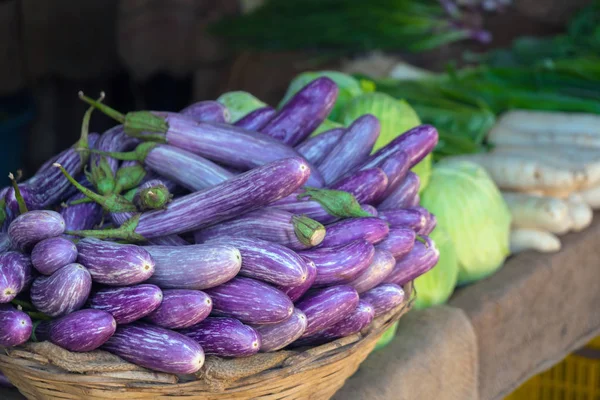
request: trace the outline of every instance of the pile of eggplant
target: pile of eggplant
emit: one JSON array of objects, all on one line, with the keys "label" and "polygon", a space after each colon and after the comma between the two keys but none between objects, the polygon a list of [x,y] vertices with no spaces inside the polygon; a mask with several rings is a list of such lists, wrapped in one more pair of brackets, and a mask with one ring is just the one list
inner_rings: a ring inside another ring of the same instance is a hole
[{"label": "pile of eggplant", "polygon": [[[218,102],[201,101],[177,113],[140,111],[123,114],[80,93],[90,107],[83,119],[81,140],[50,160],[31,178],[1,190],[0,301],[0,347],[16,346],[28,341],[49,341],[74,353],[103,349],[147,369],[177,374],[192,374],[202,367],[205,355],[240,357],[287,348],[318,345],[361,331],[375,318],[399,306],[405,298],[402,286],[433,267],[440,255],[428,235],[435,227],[435,217],[418,205],[419,178],[409,170],[434,149],[439,136],[433,126],[422,125],[403,134],[371,155],[381,125],[373,115],[363,115],[347,128],[335,129],[310,137],[331,111],[339,89],[329,78],[319,78],[305,87],[279,111],[265,106],[230,124],[228,110]],[[100,135],[88,132],[90,116],[95,108],[114,118],[120,124]]]}]

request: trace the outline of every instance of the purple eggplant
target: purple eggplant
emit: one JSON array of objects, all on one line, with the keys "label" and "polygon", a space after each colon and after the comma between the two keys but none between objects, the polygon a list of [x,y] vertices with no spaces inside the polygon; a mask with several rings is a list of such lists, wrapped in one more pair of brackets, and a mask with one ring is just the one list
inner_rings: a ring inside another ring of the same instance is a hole
[{"label": "purple eggplant", "polygon": [[241,268],[238,275],[259,280],[281,286],[294,286],[302,284],[306,280],[307,272],[306,264],[302,258],[293,251],[281,245],[254,238],[228,237],[210,240],[206,244],[217,243],[232,246],[239,250],[241,257]]},{"label": "purple eggplant", "polygon": [[[103,133],[100,137],[95,146],[95,149],[106,152],[118,152],[127,151],[132,149],[139,144],[139,139],[126,135],[123,125],[118,125]],[[102,159],[105,159],[113,173],[117,172],[119,165],[119,161],[113,158],[101,156],[96,154],[91,155],[90,163],[93,167],[99,165]]]},{"label": "purple eggplant", "polygon": [[22,251],[30,251],[35,244],[47,238],[59,236],[65,231],[65,222],[61,216],[56,212],[48,210],[33,210],[20,215],[10,224],[8,231],[9,236],[14,247],[18,248]]},{"label": "purple eggplant", "polygon": [[92,279],[90,274],[86,268],[80,264],[74,263],[62,267],[55,272],[50,276],[40,276],[34,280],[31,289],[31,301],[35,308],[47,315],[53,317],[64,316],[83,307],[89,296],[92,284]]},{"label": "purple eggplant", "polygon": [[251,327],[244,324],[235,318],[221,317],[209,317],[198,324],[182,330],[180,332],[201,345],[207,355],[213,355],[221,357],[243,357],[255,354],[261,349],[261,338],[257,331]]},{"label": "purple eggplant", "polygon": [[315,262],[317,269],[317,275],[314,286],[322,286],[350,282],[363,272],[371,263],[373,259],[375,251],[373,245],[365,240],[357,240],[340,246],[304,251],[299,254]]},{"label": "purple eggplant", "polygon": [[382,169],[378,168],[356,171],[356,172],[346,177],[339,180],[330,186],[331,189],[345,191],[352,194],[359,203],[370,203],[376,200],[382,196],[388,185],[388,178]]},{"label": "purple eggplant", "polygon": [[172,196],[167,186],[160,179],[154,179],[141,184],[136,190],[132,201],[139,210],[143,210],[160,209],[165,207],[167,203],[171,201]]},{"label": "purple eggplant", "polygon": [[155,262],[148,252],[143,248],[135,245],[123,244],[98,240],[93,238],[86,238],[81,240],[77,243],[78,257],[78,261],[88,269],[94,281],[103,284],[111,286],[125,286],[140,283],[147,280],[154,273],[155,267]]},{"label": "purple eggplant", "polygon": [[63,237],[52,237],[38,242],[34,247],[31,254],[31,261],[35,269],[43,275],[51,275],[60,268],[68,264],[74,263],[77,259],[77,248],[73,242]]},{"label": "purple eggplant", "polygon": [[270,352],[282,349],[299,338],[304,332],[307,326],[307,319],[305,314],[298,309],[294,309],[293,314],[286,320],[277,324],[263,325],[254,326],[254,329],[260,334],[261,340],[260,352]]},{"label": "purple eggplant", "polygon": [[326,77],[321,77],[314,80],[295,94],[277,113],[261,130],[261,132],[283,142],[283,143],[293,146],[301,142],[313,132],[327,117],[334,106],[338,93],[338,87],[332,80]]},{"label": "purple eggplant", "polygon": [[251,131],[260,131],[274,116],[277,112],[271,107],[267,106],[255,110],[247,114],[243,117],[234,123],[234,125],[240,128]]},{"label": "purple eggplant", "polygon": [[307,326],[304,333],[301,337],[306,337],[322,330],[328,328],[342,320],[352,313],[358,305],[359,300],[359,296],[355,289],[349,286],[341,285],[312,291],[305,295],[295,306],[305,313],[307,320]]},{"label": "purple eggplant", "polygon": [[384,200],[379,204],[378,208],[381,210],[385,210],[405,208],[412,206],[414,199],[418,194],[420,187],[420,180],[418,176],[410,170],[399,185],[393,190],[388,193],[387,189],[383,196]]},{"label": "purple eggplant", "polygon": [[284,287],[278,287],[282,291],[294,302],[301,298],[310,288],[314,283],[316,279],[317,275],[317,271],[316,264],[311,260],[305,257],[302,257],[306,264],[307,272],[307,277],[305,281],[301,284],[296,286]]},{"label": "purple eggplant", "polygon": [[298,201],[274,205],[274,208],[286,211],[295,215],[303,215],[322,224],[330,223],[335,221],[339,218],[328,213],[321,204],[313,200],[306,201]]},{"label": "purple eggplant", "polygon": [[119,326],[114,334],[101,348],[139,366],[156,371],[175,374],[192,374],[196,372],[203,366],[205,357],[202,347],[193,340],[179,333],[162,328],[142,323],[135,323]]},{"label": "purple eggplant", "polygon": [[15,251],[8,251],[0,255],[0,303],[7,303],[11,301],[22,291],[26,288],[31,281],[32,277],[32,267],[31,260],[27,256]]},{"label": "purple eggplant", "polygon": [[376,249],[389,251],[394,256],[396,260],[399,260],[409,253],[413,248],[415,242],[416,234],[411,228],[391,228],[386,238],[376,246]]},{"label": "purple eggplant", "polygon": [[22,311],[18,310],[11,305],[5,304],[0,304],[0,346],[7,347],[17,346],[26,342],[30,338],[32,331],[32,322],[29,316]]},{"label": "purple eggplant", "polygon": [[391,154],[379,165],[388,178],[388,184],[384,191],[377,197],[372,200],[376,202],[383,198],[385,198],[391,193],[400,185],[401,185],[409,171],[410,164],[408,155],[403,151],[398,151]]},{"label": "purple eggplant", "polygon": [[384,283],[361,294],[360,298],[370,304],[373,308],[375,317],[382,315],[392,310],[400,305],[405,300],[405,294],[402,288],[396,284],[388,283]]},{"label": "purple eggplant", "polygon": [[336,128],[329,130],[308,139],[296,146],[296,150],[308,161],[318,167],[323,160],[331,151],[345,133],[347,129],[341,128]]},{"label": "purple eggplant", "polygon": [[330,184],[337,180],[348,171],[363,162],[369,155],[379,135],[381,126],[377,118],[372,115],[368,114],[358,118],[348,127],[347,131],[329,153],[322,161],[319,166],[321,172],[324,179],[325,183]]},{"label": "purple eggplant", "polygon": [[265,283],[250,278],[238,277],[219,286],[206,290],[206,293],[210,296],[213,301],[213,314],[221,316],[234,317],[245,323],[252,324],[268,324],[277,323],[289,318],[293,311],[294,306],[290,299],[281,291]]},{"label": "purple eggplant", "polygon": [[96,309],[108,312],[114,317],[117,324],[127,324],[138,320],[148,315],[153,312],[160,306],[163,299],[162,291],[157,286],[149,284],[141,284],[128,287],[110,288],[100,289],[90,297],[88,304],[89,308]]},{"label": "purple eggplant", "polygon": [[323,241],[321,242],[320,247],[333,247],[347,244],[356,240],[365,240],[372,244],[376,244],[385,239],[389,232],[389,227],[386,221],[374,217],[367,217],[363,218],[349,218],[326,226],[326,235]]},{"label": "purple eggplant", "polygon": [[87,198],[84,194],[78,193],[73,196],[66,202],[68,206],[61,208],[60,213],[65,222],[65,231],[86,230],[92,229],[100,223],[102,219],[103,211],[102,206],[94,202],[88,202],[77,204],[69,204],[75,201]]},{"label": "purple eggplant", "polygon": [[104,311],[89,309],[84,309],[72,313],[63,317],[50,321],[43,321],[35,330],[35,334],[37,341],[49,341],[65,349],[75,352],[87,352],[95,350],[105,343],[115,332],[117,325],[115,320],[112,315]]},{"label": "purple eggplant", "polygon": [[158,308],[147,316],[145,319],[155,325],[170,329],[180,329],[187,328],[199,323],[209,316],[212,309],[212,301],[210,297],[203,292],[196,290],[175,289],[163,291],[162,302]]},{"label": "purple eggplant", "polygon": [[361,204],[361,209],[369,214],[373,217],[378,217],[378,212],[376,208],[375,207],[368,204]]},{"label": "purple eggplant", "polygon": [[432,221],[435,217],[430,213],[424,207],[418,206],[413,206],[408,208],[408,210],[416,211],[423,217],[424,223],[417,227],[416,234],[422,234],[426,235],[428,233],[424,232],[432,226],[435,227],[436,221]]},{"label": "purple eggplant", "polygon": [[153,238],[148,241],[150,245],[165,246],[186,246],[191,244],[180,236],[175,234],[171,235]]},{"label": "purple eggplant", "polygon": [[7,233],[3,232],[0,232],[0,254],[10,250],[12,248],[12,244],[9,237]]},{"label": "purple eggplant", "polygon": [[403,285],[415,279],[431,269],[436,265],[439,259],[439,251],[436,247],[434,242],[428,236],[422,236],[426,243],[415,241],[413,249],[404,257],[398,260],[394,268],[390,274],[385,280],[386,283],[393,283],[399,285]]},{"label": "purple eggplant", "polygon": [[230,121],[230,114],[226,107],[217,101],[199,101],[188,106],[181,110],[180,113],[189,117],[197,121],[204,121],[226,123]]},{"label": "purple eggplant", "polygon": [[146,251],[150,254],[155,263],[155,272],[148,282],[156,285],[164,289],[186,289],[199,290],[206,289],[220,285],[234,278],[240,270],[242,262],[242,258],[238,249],[232,246],[223,244],[199,244],[186,246],[145,246]]},{"label": "purple eggplant", "polygon": [[388,251],[376,248],[373,260],[367,269],[348,284],[356,289],[359,294],[371,289],[375,287],[381,283],[389,276],[395,265],[396,261],[392,253]]},{"label": "purple eggplant", "polygon": [[399,227],[409,228],[419,233],[425,226],[427,222],[427,218],[420,210],[414,209],[395,209],[393,210],[379,210],[379,218],[380,218],[388,222],[391,228],[401,228]]},{"label": "purple eggplant", "polygon": [[437,220],[434,214],[429,213],[429,216],[427,220],[426,226],[422,229],[421,234],[426,235],[430,235],[433,231],[437,225]]}]

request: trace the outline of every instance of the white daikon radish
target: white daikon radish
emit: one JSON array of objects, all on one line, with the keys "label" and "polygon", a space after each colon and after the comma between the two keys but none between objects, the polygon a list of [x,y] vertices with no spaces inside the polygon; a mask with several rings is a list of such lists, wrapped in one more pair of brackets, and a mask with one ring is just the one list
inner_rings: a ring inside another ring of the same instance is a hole
[{"label": "white daikon radish", "polygon": [[559,199],[550,197],[533,195],[524,193],[508,192],[502,192],[503,197],[508,206],[512,216],[512,225],[514,228],[533,229],[537,229],[546,231],[557,234],[563,234],[571,230],[573,223],[570,213],[570,209],[566,201]]},{"label": "white daikon radish", "polygon": [[559,251],[561,247],[561,243],[559,238],[553,234],[547,231],[531,229],[513,229],[510,234],[510,250],[512,254],[519,253],[526,250],[535,250],[541,252],[554,252]]},{"label": "white daikon radish", "polygon": [[542,132],[553,133],[559,135],[584,135],[600,137],[600,115],[587,113],[544,111],[518,110],[512,110],[502,114],[497,123],[523,132]]},{"label": "white daikon radish", "polygon": [[581,231],[585,229],[591,225],[593,218],[593,210],[588,204],[584,202],[583,198],[577,193],[573,193],[566,200],[570,210],[570,214],[572,222],[572,231],[577,232]]},{"label": "white daikon radish", "polygon": [[581,191],[578,193],[581,197],[583,201],[587,204],[593,209],[600,209],[600,185],[586,190]]}]

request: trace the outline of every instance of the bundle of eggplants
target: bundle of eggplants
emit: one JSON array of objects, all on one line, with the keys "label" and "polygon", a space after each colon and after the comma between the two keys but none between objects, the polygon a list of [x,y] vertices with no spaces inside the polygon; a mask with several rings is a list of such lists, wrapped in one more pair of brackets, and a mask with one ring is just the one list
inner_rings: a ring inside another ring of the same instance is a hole
[{"label": "bundle of eggplants", "polygon": [[[205,355],[235,357],[325,343],[363,330],[375,318],[399,306],[406,298],[402,286],[435,266],[439,253],[429,235],[436,225],[435,217],[418,204],[419,179],[409,170],[434,149],[439,136],[432,126],[422,125],[403,134],[371,155],[380,127],[378,119],[365,114],[348,127],[308,138],[330,113],[339,90],[329,78],[320,78],[307,85],[279,111],[251,112],[237,124],[228,124],[229,112],[216,101],[197,102],[178,113],[141,111],[122,114],[81,94],[91,106],[84,118],[81,141],[45,164],[31,179],[2,190],[3,222],[0,245],[0,347],[17,346],[29,340],[51,342],[72,352],[104,349],[144,368],[175,374],[192,374],[202,367]],[[92,142],[86,128],[93,109],[99,109],[121,123]]]}]

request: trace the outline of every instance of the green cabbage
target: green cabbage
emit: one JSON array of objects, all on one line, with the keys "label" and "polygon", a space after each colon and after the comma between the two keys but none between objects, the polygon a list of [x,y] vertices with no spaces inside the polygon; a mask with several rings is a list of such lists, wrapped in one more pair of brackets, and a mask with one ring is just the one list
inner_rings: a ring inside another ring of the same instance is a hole
[{"label": "green cabbage", "polygon": [[230,114],[230,121],[232,124],[236,122],[247,114],[257,109],[267,106],[267,104],[247,92],[241,91],[233,91],[231,92],[227,92],[221,95],[217,100],[217,101],[225,106],[228,110]]},{"label": "green cabbage", "polygon": [[421,309],[440,304],[445,304],[453,292],[457,282],[459,268],[457,255],[454,245],[449,236],[441,227],[436,227],[430,236],[435,243],[440,253],[439,261],[435,267],[423,275],[417,278],[414,282],[415,289],[417,294],[414,305],[415,309]]},{"label": "green cabbage", "polygon": [[440,227],[447,232],[455,248],[459,266],[458,284],[469,283],[483,278],[493,273],[502,266],[509,253],[509,239],[511,215],[497,187],[484,169],[474,163],[458,160],[446,159],[434,166],[429,184],[421,196],[421,205],[435,215]]}]

